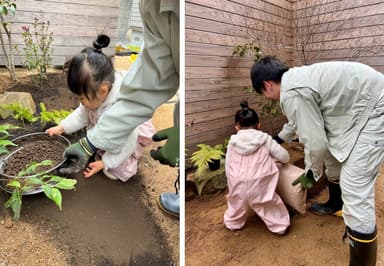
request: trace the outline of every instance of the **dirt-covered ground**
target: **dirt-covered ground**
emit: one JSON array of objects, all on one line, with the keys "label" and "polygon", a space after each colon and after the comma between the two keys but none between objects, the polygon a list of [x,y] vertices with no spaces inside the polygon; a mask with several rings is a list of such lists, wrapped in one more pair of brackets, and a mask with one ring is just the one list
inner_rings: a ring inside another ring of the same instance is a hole
[{"label": "dirt-covered ground", "polygon": [[[179,263],[179,224],[178,220],[163,214],[156,206],[156,199],[161,192],[173,190],[173,183],[177,173],[176,169],[160,164],[149,156],[148,152],[161,144],[153,143],[140,160],[138,174],[126,183],[110,180],[101,174],[85,180],[80,173],[71,177],[78,179],[76,191],[63,191],[63,210],[61,211],[42,194],[24,196],[21,219],[17,222],[13,221],[11,212],[3,206],[10,194],[0,190],[0,227],[0,265],[171,265]],[[0,69],[1,90],[31,92],[36,104],[44,102],[48,110],[57,109],[74,109],[79,103],[66,87],[65,74],[61,71],[53,71],[49,76],[49,84],[43,90],[33,85],[28,72],[18,68],[18,83],[10,82],[5,69]],[[165,128],[172,125],[173,103],[166,103],[158,109],[153,119],[157,129]],[[72,143],[81,135],[69,136]]]},{"label": "dirt-covered ground", "polygon": [[[308,212],[302,215],[296,214],[291,218],[291,227],[287,235],[281,236],[275,235],[269,232],[264,224],[254,213],[250,212],[247,223],[243,229],[238,231],[227,230],[223,224],[223,215],[227,207],[225,195],[227,191],[220,191],[213,194],[193,198],[186,202],[185,255],[185,266],[217,265],[246,265],[303,266],[320,266],[327,265],[344,266],[349,264],[349,246],[341,240],[345,229],[342,218],[334,216],[318,216]],[[377,266],[384,266],[384,166],[377,180],[376,191],[376,208],[378,231],[378,251]],[[309,202],[324,202],[327,198],[327,191],[324,190]],[[297,150],[293,150],[294,146],[288,146],[292,161],[296,160]]]}]

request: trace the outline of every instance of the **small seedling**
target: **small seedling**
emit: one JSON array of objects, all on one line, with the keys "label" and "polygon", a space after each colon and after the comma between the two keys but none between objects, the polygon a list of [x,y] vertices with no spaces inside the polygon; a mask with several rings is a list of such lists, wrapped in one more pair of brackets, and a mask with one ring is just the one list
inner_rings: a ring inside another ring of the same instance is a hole
[{"label": "small seedling", "polygon": [[193,164],[197,167],[197,175],[200,176],[204,170],[208,167],[208,163],[212,163],[214,159],[215,160],[218,160],[222,158],[225,154],[223,150],[223,144],[220,144],[213,147],[209,145],[205,144],[198,144],[197,147],[201,148],[192,154],[191,160]]},{"label": "small seedling", "polygon": [[[17,220],[20,218],[20,214],[21,210],[23,193],[30,191],[39,187],[43,189],[44,194],[58,206],[61,211],[62,209],[62,195],[59,189],[68,190],[74,190],[77,180],[64,178],[59,176],[52,175],[47,173],[39,173],[39,168],[43,166],[48,166],[52,165],[52,161],[48,160],[45,160],[41,162],[34,162],[28,165],[22,170],[18,173],[16,177],[8,182],[6,186],[13,189],[12,195],[5,204],[5,208],[11,208],[14,214],[14,219]],[[31,176],[27,178],[22,178],[25,176]]]},{"label": "small seedling", "polygon": [[40,117],[35,117],[32,112],[22,106],[19,102],[14,102],[16,103],[8,104],[2,104],[0,107],[1,108],[5,110],[8,110],[12,112],[12,117],[18,120],[20,120],[24,123],[26,121],[30,123],[32,123],[36,122],[39,118]]},{"label": "small seedling", "polygon": [[41,124],[43,127],[47,125],[49,123],[53,123],[57,125],[59,125],[61,121],[62,120],[68,116],[72,111],[64,110],[59,110],[47,111],[47,109],[44,103],[42,102],[38,105],[40,105],[41,112],[40,113],[40,120]]}]

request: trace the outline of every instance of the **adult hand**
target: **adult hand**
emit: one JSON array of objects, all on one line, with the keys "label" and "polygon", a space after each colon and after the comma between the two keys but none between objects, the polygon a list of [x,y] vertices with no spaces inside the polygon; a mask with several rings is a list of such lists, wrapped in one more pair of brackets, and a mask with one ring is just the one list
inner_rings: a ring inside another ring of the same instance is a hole
[{"label": "adult hand", "polygon": [[151,150],[150,153],[153,159],[158,160],[162,164],[166,164],[172,167],[175,167],[179,165],[179,127],[174,127],[168,128],[157,132],[152,138],[155,141],[161,141],[166,139],[167,141],[164,146],[160,147],[156,150]]},{"label": "adult hand", "polygon": [[292,182],[292,184],[293,186],[298,184],[300,183],[302,189],[309,189],[312,187],[315,182],[314,177],[313,179],[313,174],[311,170],[310,170],[305,174],[304,172],[302,175]]},{"label": "adult hand", "polygon": [[64,152],[64,158],[65,162],[64,163],[59,170],[59,174],[68,174],[77,173],[85,168],[89,159],[96,151],[94,147],[89,142],[85,136],[77,142],[68,147]]}]

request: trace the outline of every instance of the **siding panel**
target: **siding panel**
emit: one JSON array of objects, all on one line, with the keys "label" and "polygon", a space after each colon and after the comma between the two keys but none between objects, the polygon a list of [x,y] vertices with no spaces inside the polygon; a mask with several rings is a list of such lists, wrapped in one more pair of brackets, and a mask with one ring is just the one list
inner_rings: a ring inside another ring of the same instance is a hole
[{"label": "siding panel", "polygon": [[[233,132],[233,116],[239,108],[239,102],[247,98],[251,106],[257,110],[261,109],[261,99],[249,94],[244,87],[251,87],[249,73],[253,61],[251,56],[240,58],[232,56],[233,47],[237,45],[252,42],[259,46],[265,54],[276,55],[289,65],[302,65],[302,54],[298,52],[301,48],[299,44],[304,44],[307,63],[335,60],[352,60],[365,63],[382,72],[384,71],[384,2],[377,0],[292,0],[288,1],[278,0],[213,0],[186,0],[185,59],[186,70],[185,91],[185,101],[186,145],[189,155],[195,150],[198,143],[216,144],[221,143]],[[305,42],[299,40],[305,32],[310,34]]]},{"label": "siding panel", "polygon": [[[88,1],[82,0],[78,1],[70,0],[51,1],[45,0],[17,0],[17,9],[15,17],[12,19],[14,23],[12,28],[14,44],[19,45],[20,55],[16,54],[15,62],[18,66],[22,61],[22,48],[24,44],[21,37],[21,27],[25,25],[30,27],[36,16],[42,21],[50,21],[50,26],[49,31],[53,33],[53,42],[51,46],[53,48],[52,61],[53,65],[62,65],[66,59],[75,54],[85,47],[91,46],[97,35],[101,33],[105,33],[111,37],[111,43],[109,48],[105,49],[105,54],[113,54],[118,32],[119,10],[119,6],[120,0],[105,1],[97,0],[92,0]],[[0,51],[0,64],[5,65],[3,51]]]},{"label": "siding panel", "polygon": [[241,1],[225,1],[191,0],[186,2],[185,58],[186,72],[185,89],[186,105],[185,109],[186,135],[186,146],[189,156],[196,148],[196,144],[205,143],[213,145],[220,143],[234,131],[233,124],[234,114],[240,107],[240,101],[247,99],[253,108],[260,109],[260,102],[258,98],[248,92],[245,88],[250,86],[250,68],[254,62],[251,55],[241,58],[232,56],[233,49],[237,45],[253,42],[262,48],[264,52],[277,55],[287,62],[291,62],[293,50],[293,35],[291,19],[291,3],[285,0],[267,1],[258,0],[254,1],[249,0]]},{"label": "siding panel", "polygon": [[[294,41],[304,46],[306,62],[303,61],[303,53],[296,53],[294,60],[295,64],[310,63],[333,60],[346,60],[359,61],[370,65],[380,70],[384,64],[382,60],[382,46],[384,39],[384,2],[377,0],[363,0],[349,1],[345,0],[337,1],[310,1],[301,0],[293,2],[293,8],[295,21],[294,25],[299,25],[298,31],[295,31]],[[302,46],[296,45],[298,52]],[[316,5],[312,4],[315,2],[319,4]]]}]

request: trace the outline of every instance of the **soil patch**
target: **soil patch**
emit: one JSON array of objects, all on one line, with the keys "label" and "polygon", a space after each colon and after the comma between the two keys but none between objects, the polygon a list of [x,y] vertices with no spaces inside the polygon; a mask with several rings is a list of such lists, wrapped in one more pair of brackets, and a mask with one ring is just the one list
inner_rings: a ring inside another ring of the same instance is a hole
[{"label": "soil patch", "polygon": [[63,161],[62,155],[65,149],[65,147],[60,143],[55,141],[41,140],[28,143],[22,146],[18,146],[18,149],[8,157],[3,169],[4,174],[11,176],[16,176],[20,171],[24,170],[26,166],[34,162],[41,162],[45,160],[49,160],[52,162],[51,165],[45,166],[40,166],[36,169],[36,173],[39,173],[49,171],[62,161]]},{"label": "soil patch", "polygon": [[[219,191],[215,193],[199,197],[192,197],[186,202],[185,211],[186,222],[185,229],[185,262],[186,266],[203,265],[271,265],[284,266],[289,265],[308,266],[334,265],[338,266],[349,265],[349,246],[341,240],[345,227],[342,217],[330,216],[318,216],[308,212],[302,215],[294,214],[291,218],[291,228],[287,235],[281,236],[270,233],[260,218],[250,210],[246,225],[242,230],[230,231],[223,224],[223,216],[227,207],[226,198],[227,191]],[[377,266],[384,266],[384,192],[384,166],[376,183],[376,214],[378,229],[378,249]],[[325,202],[329,196],[326,190],[322,190],[316,197],[310,200],[309,205],[313,202]],[[287,147],[293,162],[300,149],[293,144]]]}]

